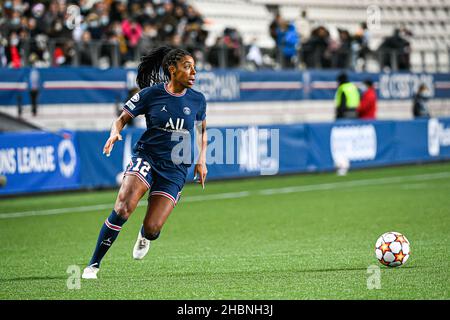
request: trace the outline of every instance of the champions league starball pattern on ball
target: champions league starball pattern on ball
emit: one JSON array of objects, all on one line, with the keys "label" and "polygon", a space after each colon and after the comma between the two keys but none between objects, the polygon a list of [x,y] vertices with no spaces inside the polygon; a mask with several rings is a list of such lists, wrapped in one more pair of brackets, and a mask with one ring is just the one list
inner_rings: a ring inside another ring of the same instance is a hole
[{"label": "champions league starball pattern on ball", "polygon": [[408,240],[405,236],[400,233],[396,232],[387,232],[380,236],[376,242],[375,247],[375,253],[378,260],[384,265],[391,267],[397,267],[405,264],[408,259],[410,255],[410,244]]}]

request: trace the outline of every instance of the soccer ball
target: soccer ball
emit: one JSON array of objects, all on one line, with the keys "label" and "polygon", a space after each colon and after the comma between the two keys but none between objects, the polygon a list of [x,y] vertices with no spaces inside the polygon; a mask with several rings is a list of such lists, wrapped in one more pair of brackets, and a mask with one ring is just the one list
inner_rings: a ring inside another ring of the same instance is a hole
[{"label": "soccer ball", "polygon": [[383,264],[389,267],[396,267],[405,264],[409,257],[410,253],[410,244],[406,237],[400,233],[396,232],[387,232],[380,236],[376,242],[375,247],[375,253],[378,260]]}]

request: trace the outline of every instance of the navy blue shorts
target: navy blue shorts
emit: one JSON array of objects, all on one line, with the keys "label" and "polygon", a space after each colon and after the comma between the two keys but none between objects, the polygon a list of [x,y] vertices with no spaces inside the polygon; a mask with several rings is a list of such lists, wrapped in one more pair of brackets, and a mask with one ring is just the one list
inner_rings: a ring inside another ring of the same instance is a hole
[{"label": "navy blue shorts", "polygon": [[[149,196],[154,195],[159,195],[164,196],[170,199],[175,207],[180,198],[182,189],[184,185],[186,177],[186,174],[177,170],[164,171],[164,177],[161,173],[161,168],[157,168],[151,165],[152,161],[147,155],[133,153],[131,160],[126,169],[124,175],[133,175],[137,177],[150,189]],[[169,175],[170,179],[165,178]]]}]

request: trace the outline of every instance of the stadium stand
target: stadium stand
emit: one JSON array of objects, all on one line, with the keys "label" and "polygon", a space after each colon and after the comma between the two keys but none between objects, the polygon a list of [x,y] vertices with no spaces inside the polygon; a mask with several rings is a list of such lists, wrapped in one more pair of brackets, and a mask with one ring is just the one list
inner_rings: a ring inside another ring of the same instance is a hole
[{"label": "stadium stand", "polygon": [[273,16],[270,12],[279,11],[282,17],[299,25],[301,21],[301,11],[307,11],[307,19],[312,27],[322,25],[329,29],[335,38],[337,28],[347,29],[352,35],[356,33],[360,24],[368,19],[369,10],[375,10],[374,15],[378,12],[380,25],[373,25],[370,29],[371,36],[369,43],[370,50],[376,50],[385,38],[392,34],[396,28],[404,28],[410,32],[407,40],[411,43],[411,59],[413,71],[420,71],[424,70],[430,72],[441,71],[445,72],[449,70],[449,62],[448,49],[450,45],[450,4],[444,0],[409,0],[405,1],[361,0],[346,0],[337,2],[326,0],[230,0],[226,1],[214,0],[196,0],[192,2],[201,10],[208,22],[205,26],[209,32],[207,43],[211,44],[214,40],[226,26],[232,26],[239,29],[246,43],[257,37],[257,44],[263,48],[270,48],[276,45],[267,31]]},{"label": "stadium stand", "polygon": [[216,38],[220,36],[223,31],[226,27],[234,27],[242,34],[244,43],[250,43],[253,38],[257,38],[257,44],[264,48],[270,48],[276,46],[268,33],[269,27],[272,17],[270,12],[265,5],[263,5],[242,0],[193,0],[192,2],[202,13],[206,19],[206,23],[205,27],[209,32],[207,40],[207,45],[213,45]]},{"label": "stadium stand", "polygon": [[[310,30],[323,25],[329,32],[329,44],[330,50],[340,46],[339,30],[347,30],[352,37],[361,32],[361,23],[368,22],[368,47],[373,54],[387,37],[393,34],[395,29],[401,29],[402,35],[411,45],[411,52],[407,53],[412,65],[407,68],[413,71],[445,72],[449,70],[450,24],[450,3],[445,0],[344,0],[339,2],[327,0],[162,0],[143,1],[112,0],[102,1],[92,0],[70,1],[10,1],[4,1],[0,16],[1,38],[0,65],[17,67],[31,65],[39,66],[76,65],[92,65],[104,67],[123,65],[134,66],[142,53],[158,43],[165,43],[184,46],[196,52],[197,59],[207,68],[220,66],[245,67],[245,56],[251,44],[255,45],[263,51],[267,67],[277,67],[277,60],[272,53],[276,45],[268,30],[276,12],[280,12],[282,18],[293,22],[302,36],[301,43],[305,43],[310,35]],[[363,66],[357,65],[354,60],[350,66],[376,72],[380,70],[379,56],[372,54],[366,57],[369,61]],[[225,55],[225,62],[214,56],[217,48],[239,47],[236,54],[237,63],[230,62],[230,55]],[[226,38],[230,28],[237,32],[235,43],[230,44]],[[296,66],[305,67],[300,58]],[[135,34],[131,33],[134,27],[138,28]],[[270,63],[270,56],[276,61]]]}]

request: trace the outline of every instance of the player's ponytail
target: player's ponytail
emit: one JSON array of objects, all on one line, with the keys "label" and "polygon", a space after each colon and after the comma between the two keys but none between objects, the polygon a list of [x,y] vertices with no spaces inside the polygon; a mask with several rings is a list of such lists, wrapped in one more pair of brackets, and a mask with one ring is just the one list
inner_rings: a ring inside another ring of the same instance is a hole
[{"label": "player's ponytail", "polygon": [[182,49],[173,49],[167,46],[162,46],[152,50],[146,55],[142,57],[141,62],[138,67],[138,72],[136,81],[140,89],[152,86],[159,83],[167,82],[170,80],[169,65],[175,65],[183,57],[187,55],[192,56],[190,53]]},{"label": "player's ponytail", "polygon": [[141,58],[141,62],[138,67],[138,72],[137,76],[136,81],[140,89],[147,87],[152,86],[159,83],[166,82],[168,78],[162,71],[161,73],[162,62],[164,58],[171,50],[171,48],[166,46],[162,46],[152,50],[146,55]]}]

